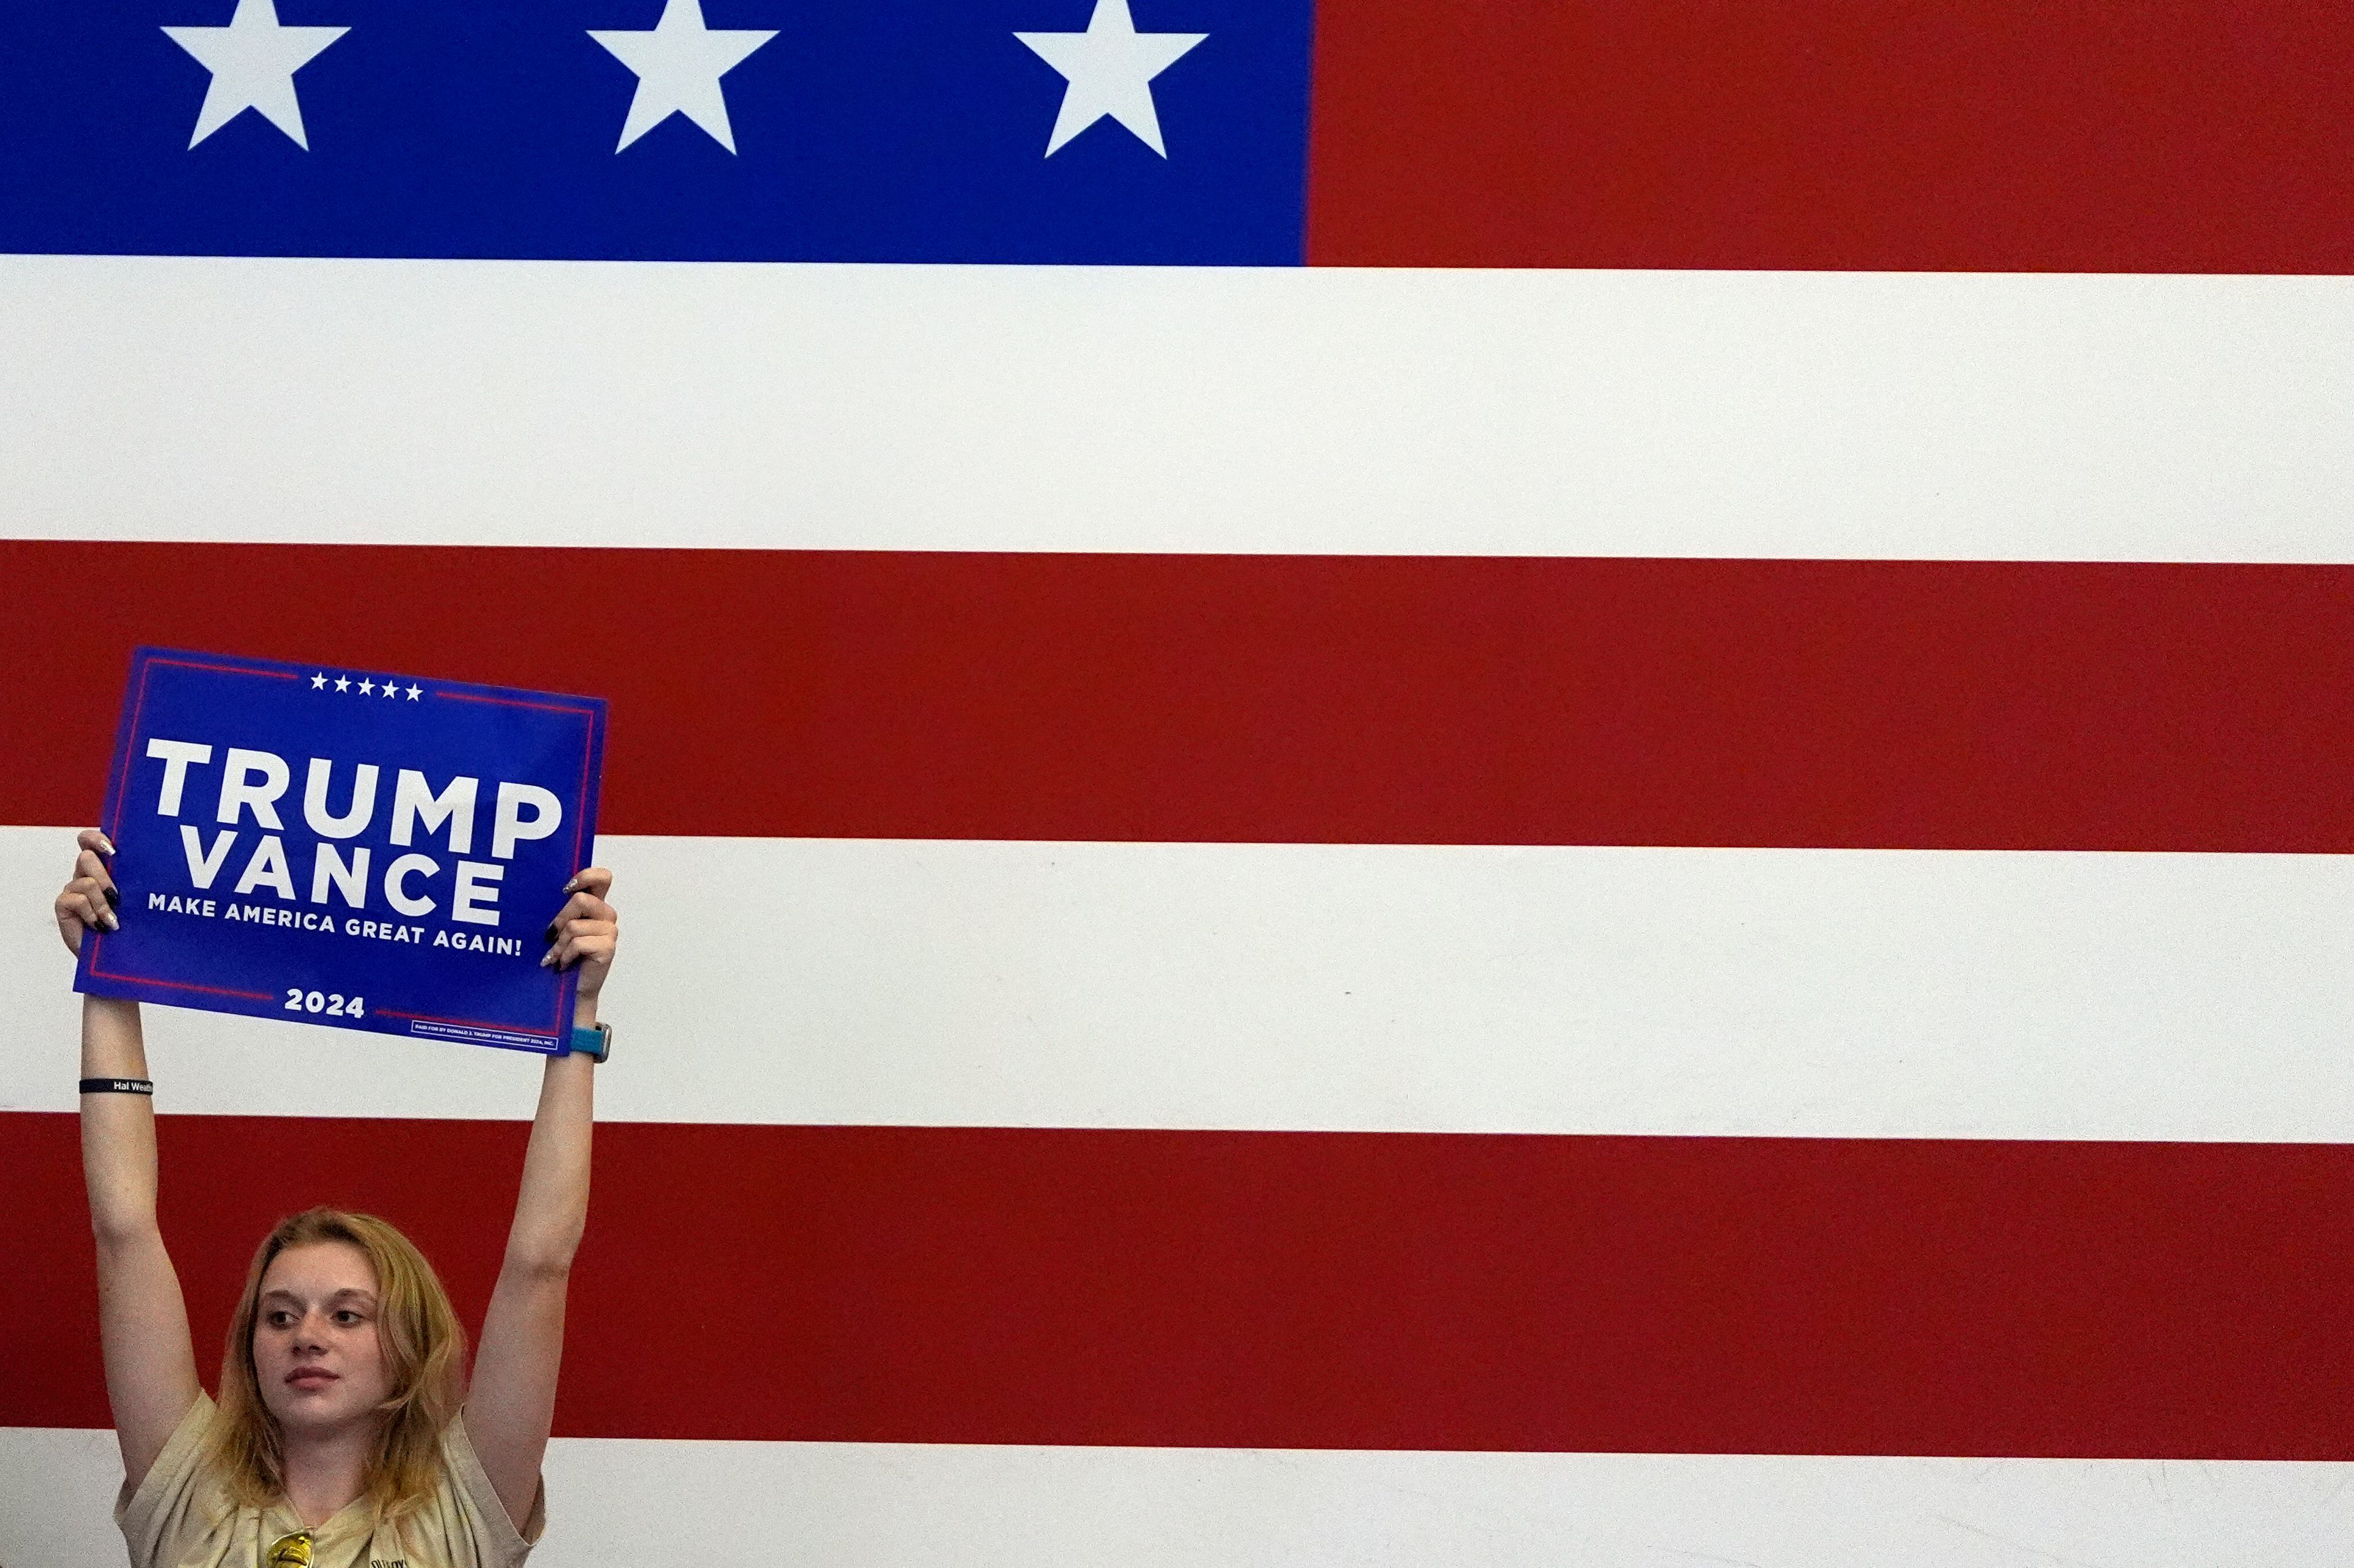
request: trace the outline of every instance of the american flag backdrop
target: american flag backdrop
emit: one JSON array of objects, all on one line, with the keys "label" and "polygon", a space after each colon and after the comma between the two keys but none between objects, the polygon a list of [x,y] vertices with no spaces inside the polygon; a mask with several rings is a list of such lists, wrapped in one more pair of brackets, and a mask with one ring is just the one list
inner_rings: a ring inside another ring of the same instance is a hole
[{"label": "american flag backdrop", "polygon": [[[2354,10],[2316,0],[2098,5],[2064,0],[14,0],[0,32],[0,1563],[119,1561],[70,1078],[77,1001],[42,913],[98,805],[128,651],[141,642],[583,693],[611,703],[599,855],[625,916],[588,1239],[575,1277],[543,1561],[996,1564],[2338,1564],[2354,1550]],[[379,1212],[418,1238],[477,1323],[502,1246],[536,1072],[530,1059],[152,1009],[166,1226],[208,1368],[251,1246],[274,1217],[316,1201]]]}]

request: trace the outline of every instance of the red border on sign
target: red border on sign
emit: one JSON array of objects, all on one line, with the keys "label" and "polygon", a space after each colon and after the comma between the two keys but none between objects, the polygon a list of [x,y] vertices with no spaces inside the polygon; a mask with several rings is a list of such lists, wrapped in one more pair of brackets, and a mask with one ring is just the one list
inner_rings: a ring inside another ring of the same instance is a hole
[{"label": "red border on sign", "polygon": [[[302,677],[292,672],[152,656],[142,663],[139,688],[117,775],[125,784],[117,795],[110,839],[118,838],[150,670],[160,664],[225,673],[297,682]],[[447,699],[577,715],[584,719],[583,762],[574,804],[575,838],[572,860],[576,872],[580,868],[581,840],[595,741],[596,710],[574,705],[544,703],[436,689],[430,694]],[[264,1001],[275,1001],[274,993],[260,993],[102,970],[99,967],[101,932],[93,930],[90,934],[90,974],[96,978]],[[515,1022],[490,1022],[405,1012],[385,1007],[375,1010],[385,1016],[509,1032],[561,1041],[564,1022],[564,998],[560,985],[549,1027],[544,1032]]]},{"label": "red border on sign", "polygon": [[97,967],[96,955],[93,951],[91,973],[103,979],[125,980],[139,984],[261,1001],[276,1001],[274,993],[256,993],[231,989],[142,977],[110,971],[101,971]]}]

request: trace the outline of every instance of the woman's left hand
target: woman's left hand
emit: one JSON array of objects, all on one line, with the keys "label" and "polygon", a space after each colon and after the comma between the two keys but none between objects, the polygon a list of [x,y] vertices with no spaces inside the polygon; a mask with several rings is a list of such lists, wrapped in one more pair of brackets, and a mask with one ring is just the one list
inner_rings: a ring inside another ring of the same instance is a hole
[{"label": "woman's left hand", "polygon": [[608,976],[618,945],[618,913],[606,899],[612,880],[610,870],[593,867],[579,872],[567,886],[575,891],[546,930],[550,948],[541,965],[564,969],[578,964],[578,995],[584,999],[596,996]]}]

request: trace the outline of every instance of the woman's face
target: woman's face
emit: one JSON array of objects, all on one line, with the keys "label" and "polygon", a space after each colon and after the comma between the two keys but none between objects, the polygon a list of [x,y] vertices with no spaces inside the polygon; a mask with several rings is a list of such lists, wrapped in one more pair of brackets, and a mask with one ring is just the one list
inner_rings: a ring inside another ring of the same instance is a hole
[{"label": "woman's face", "polygon": [[323,1433],[372,1419],[392,1392],[378,1330],[377,1278],[365,1253],[346,1242],[328,1242],[287,1247],[273,1257],[263,1277],[251,1343],[263,1403],[288,1433]]}]

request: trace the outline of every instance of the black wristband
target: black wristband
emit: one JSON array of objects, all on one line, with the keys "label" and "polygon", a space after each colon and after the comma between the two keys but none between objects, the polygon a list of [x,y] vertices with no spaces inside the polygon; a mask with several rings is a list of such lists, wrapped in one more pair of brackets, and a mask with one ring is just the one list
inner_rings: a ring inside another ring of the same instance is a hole
[{"label": "black wristband", "polygon": [[78,1090],[81,1094],[106,1093],[123,1093],[153,1096],[154,1091],[153,1082],[145,1079],[112,1077],[80,1078]]}]

